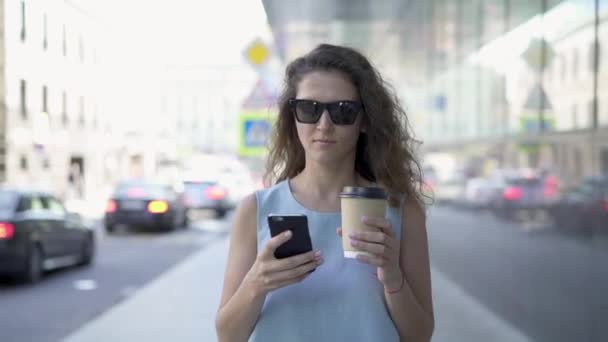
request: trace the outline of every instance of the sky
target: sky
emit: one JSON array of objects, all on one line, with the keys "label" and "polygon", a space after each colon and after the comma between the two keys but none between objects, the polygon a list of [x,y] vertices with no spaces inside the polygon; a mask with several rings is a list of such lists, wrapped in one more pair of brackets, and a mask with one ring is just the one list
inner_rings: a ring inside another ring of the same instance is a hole
[{"label": "sky", "polygon": [[100,15],[111,27],[112,32],[134,56],[144,55],[149,63],[156,64],[191,65],[230,65],[243,63],[243,51],[250,42],[259,37],[267,41],[272,40],[261,0],[106,0],[102,1],[92,1]]},{"label": "sky", "polygon": [[[154,101],[155,87],[163,76],[159,73],[164,66],[178,67],[221,67],[242,68],[244,73],[255,73],[243,56],[245,48],[255,40],[260,38],[271,45],[272,37],[261,0],[110,0],[70,0],[92,9],[103,23],[103,37],[106,55],[105,64],[109,69],[107,82],[113,85],[110,95],[112,100],[113,111],[120,117],[125,119],[125,125],[141,128],[142,118],[147,118],[159,109],[157,105],[160,101]],[[247,93],[250,89],[244,89],[242,93]],[[242,87],[252,87],[248,83]]]}]

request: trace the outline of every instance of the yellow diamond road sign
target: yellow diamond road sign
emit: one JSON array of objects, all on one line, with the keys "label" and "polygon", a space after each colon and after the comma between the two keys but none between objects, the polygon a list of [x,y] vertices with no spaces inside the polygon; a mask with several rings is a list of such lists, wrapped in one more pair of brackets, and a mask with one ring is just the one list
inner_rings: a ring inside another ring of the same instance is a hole
[{"label": "yellow diamond road sign", "polygon": [[257,40],[248,47],[245,52],[246,57],[250,63],[251,63],[255,66],[260,66],[264,64],[269,59],[270,55],[270,51],[268,47],[261,41]]}]

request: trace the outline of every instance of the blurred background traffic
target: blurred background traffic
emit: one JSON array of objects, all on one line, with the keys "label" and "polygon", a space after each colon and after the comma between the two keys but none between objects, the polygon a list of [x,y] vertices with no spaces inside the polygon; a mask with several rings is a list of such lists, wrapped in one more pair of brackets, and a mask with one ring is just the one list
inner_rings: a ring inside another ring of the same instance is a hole
[{"label": "blurred background traffic", "polygon": [[[0,0],[0,299],[0,341],[58,341],[75,332],[170,269],[214,243],[223,243],[230,228],[231,213],[243,196],[265,186],[263,175],[267,140],[277,113],[275,105],[285,64],[323,42],[353,46],[371,58],[406,107],[419,146],[425,193],[429,195],[429,238],[433,270],[436,284],[437,339],[468,340],[600,341],[608,338],[603,322],[608,314],[608,297],[603,289],[608,282],[608,57],[608,0],[509,0],[189,1]],[[482,325],[463,319],[480,311],[491,335],[480,334]],[[453,312],[456,296],[481,309]],[[40,303],[51,305],[59,299],[63,304],[59,316],[40,309]],[[225,248],[211,258],[223,261]],[[211,276],[221,282],[220,270]]]}]

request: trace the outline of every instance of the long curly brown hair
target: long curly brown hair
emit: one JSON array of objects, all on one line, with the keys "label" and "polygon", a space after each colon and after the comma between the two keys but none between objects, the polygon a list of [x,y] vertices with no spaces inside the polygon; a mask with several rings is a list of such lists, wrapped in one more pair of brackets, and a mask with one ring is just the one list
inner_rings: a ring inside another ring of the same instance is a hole
[{"label": "long curly brown hair", "polygon": [[420,144],[410,135],[411,128],[405,111],[401,106],[392,86],[382,79],[380,74],[362,54],[351,48],[325,44],[321,44],[307,54],[296,59],[287,66],[283,89],[278,101],[279,113],[272,132],[265,176],[266,181],[270,184],[297,176],[305,168],[305,153],[298,137],[294,116],[287,101],[296,96],[298,84],[307,73],[320,70],[341,72],[348,76],[356,88],[364,109],[362,125],[367,129],[360,134],[357,144],[355,163],[355,171],[366,180],[377,183],[385,188],[389,195],[389,203],[393,206],[398,206],[400,194],[412,195],[419,203],[423,202],[421,170],[420,165],[415,156],[415,148]]}]

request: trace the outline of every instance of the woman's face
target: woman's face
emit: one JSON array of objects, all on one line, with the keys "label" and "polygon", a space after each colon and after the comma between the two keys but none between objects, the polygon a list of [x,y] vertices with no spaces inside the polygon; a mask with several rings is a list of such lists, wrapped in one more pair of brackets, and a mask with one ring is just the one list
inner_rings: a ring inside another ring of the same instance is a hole
[{"label": "woman's face", "polygon": [[[306,159],[324,163],[332,162],[338,163],[352,156],[353,160],[356,152],[356,145],[361,131],[362,111],[358,114],[355,123],[348,125],[336,125],[331,121],[328,111],[324,110],[318,122],[311,124],[296,122],[298,136],[306,154]],[[325,103],[343,101],[359,101],[357,90],[346,75],[337,71],[316,71],[305,74],[297,86],[296,99],[312,100]]]}]

